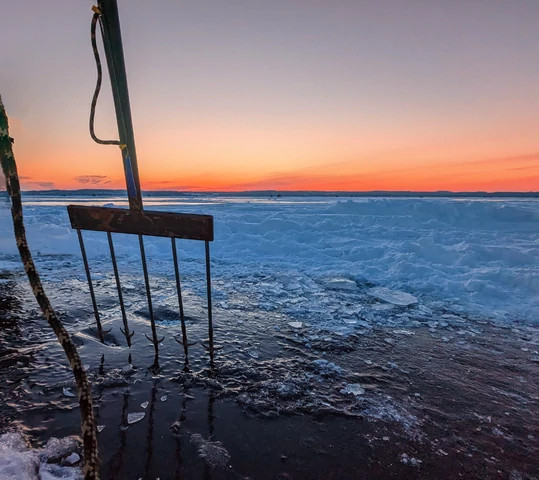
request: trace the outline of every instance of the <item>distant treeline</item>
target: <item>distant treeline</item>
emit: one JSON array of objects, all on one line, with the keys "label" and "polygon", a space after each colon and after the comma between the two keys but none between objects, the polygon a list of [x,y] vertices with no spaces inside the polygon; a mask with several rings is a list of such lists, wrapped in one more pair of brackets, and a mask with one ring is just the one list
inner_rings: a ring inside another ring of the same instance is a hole
[{"label": "distant treeline", "polygon": [[[199,196],[250,197],[286,197],[309,196],[338,197],[429,197],[469,198],[473,197],[484,198],[522,198],[539,198],[539,192],[463,192],[441,191],[430,192],[408,191],[362,191],[358,192],[338,191],[291,191],[262,190],[258,191],[224,192],[200,192],[178,191],[144,191],[143,196],[148,197],[161,197],[178,196],[195,197]],[[96,189],[57,190],[29,190],[22,193],[47,196],[94,196],[105,197],[117,196],[126,197],[126,190]]]}]

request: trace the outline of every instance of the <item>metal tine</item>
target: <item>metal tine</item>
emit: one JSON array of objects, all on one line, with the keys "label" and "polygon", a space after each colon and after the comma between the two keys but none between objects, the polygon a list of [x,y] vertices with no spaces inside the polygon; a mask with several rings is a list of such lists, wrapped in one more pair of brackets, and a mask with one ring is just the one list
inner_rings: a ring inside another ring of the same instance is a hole
[{"label": "metal tine", "polygon": [[207,293],[208,317],[208,348],[210,356],[210,361],[213,367],[214,357],[213,330],[212,302],[211,293],[211,279],[210,260],[210,256],[209,241],[205,240],[205,255],[206,271]]},{"label": "metal tine", "polygon": [[111,233],[107,232],[108,241],[110,250],[113,267],[115,278],[121,310],[124,329],[120,329],[124,335],[127,341],[128,347],[131,347],[131,338],[134,334],[134,331],[129,333],[129,330],[125,308],[123,298],[122,290],[119,276]]},{"label": "metal tine", "polygon": [[176,282],[177,293],[179,305],[181,326],[182,332],[182,340],[180,340],[175,337],[173,337],[178,343],[184,347],[184,351],[186,359],[188,358],[188,347],[196,344],[198,342],[188,343],[187,336],[183,304],[181,288],[181,283],[179,269],[179,265],[177,255],[176,242],[174,237],[172,237],[171,240]]},{"label": "metal tine", "polygon": [[133,331],[129,332],[131,333],[126,333],[126,331],[125,329],[120,327],[120,330],[125,337],[130,339],[131,338],[132,338],[135,332]]},{"label": "metal tine", "polygon": [[93,307],[95,317],[100,340],[104,344],[104,334],[110,332],[110,330],[104,331],[103,330],[98,309],[92,282],[91,277],[89,266],[87,258],[84,244],[81,230],[77,228],[77,233],[84,265]]},{"label": "metal tine", "polygon": [[[155,343],[153,338],[149,337],[145,332],[145,336],[153,345],[154,343],[154,347],[155,347]],[[164,335],[161,339],[156,339],[158,345],[164,341]],[[158,353],[158,348],[155,348],[156,351],[156,356]]]},{"label": "metal tine", "polygon": [[154,345],[156,356],[158,356],[158,345],[164,340],[164,336],[159,340],[157,337],[155,321],[153,313],[153,309],[151,295],[148,272],[147,267],[144,245],[143,236],[139,233],[139,243],[145,283],[149,312],[152,334],[152,339],[145,334],[146,338]]}]

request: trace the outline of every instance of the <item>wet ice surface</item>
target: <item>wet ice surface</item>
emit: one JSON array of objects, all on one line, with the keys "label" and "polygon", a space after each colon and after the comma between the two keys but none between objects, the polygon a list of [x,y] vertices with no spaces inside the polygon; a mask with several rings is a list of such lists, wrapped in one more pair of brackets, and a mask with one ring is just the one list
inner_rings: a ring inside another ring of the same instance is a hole
[{"label": "wet ice surface", "polygon": [[[281,263],[232,263],[217,250],[213,265],[215,337],[219,346],[215,370],[210,370],[206,352],[199,342],[191,348],[190,369],[185,372],[182,347],[171,338],[180,334],[172,268],[167,259],[169,244],[150,243],[148,252],[155,254],[149,267],[159,336],[164,335],[158,369],[152,369],[153,349],[143,334],[150,332],[142,275],[128,239],[119,239],[118,253],[130,328],[136,332],[130,352],[125,345],[110,262],[96,253],[103,245],[89,235],[87,248],[93,252],[95,286],[105,328],[111,328],[104,346],[98,342],[80,258],[76,250],[60,254],[36,255],[48,294],[75,339],[93,384],[104,478],[436,478],[530,477],[536,469],[539,396],[537,386],[538,332],[527,317],[519,323],[517,311],[481,316],[476,310],[397,284],[379,285],[346,271],[335,257],[340,272],[308,267],[309,257],[291,267]],[[78,433],[79,421],[74,385],[62,353],[40,316],[14,256],[12,268],[6,259],[0,285],[1,385],[0,427],[23,428],[34,442]],[[189,341],[202,341],[207,337],[202,252],[192,249],[180,254]],[[255,250],[263,247],[265,239],[254,235]],[[348,246],[336,243],[335,250],[346,256]],[[345,204],[334,206],[342,211],[356,207]],[[60,243],[67,233],[59,232]],[[528,310],[535,300],[528,298]]]},{"label": "wet ice surface", "polygon": [[[82,305],[86,293],[69,287],[70,279],[49,290],[76,341],[93,384],[104,478],[243,478],[277,478],[286,474],[295,478],[377,478],[381,476],[451,478],[455,470],[468,478],[532,474],[538,452],[536,435],[539,394],[536,381],[538,340],[537,328],[524,324],[503,327],[484,321],[472,321],[457,313],[432,310],[426,315],[424,305],[392,306],[390,325],[382,325],[388,310],[377,310],[370,294],[359,294],[363,304],[355,324],[346,324],[346,330],[329,331],[305,321],[296,329],[293,316],[246,307],[253,299],[236,300],[240,308],[215,308],[216,340],[223,348],[217,352],[216,370],[210,371],[206,351],[198,344],[191,348],[190,371],[184,371],[182,348],[171,337],[179,333],[179,324],[171,319],[158,323],[158,333],[167,337],[161,345],[160,369],[152,369],[153,349],[142,333],[150,331],[146,317],[130,314],[130,327],[136,331],[130,353],[119,330],[120,318],[108,320],[107,345],[100,345],[90,327],[93,321],[89,309],[72,309],[69,304]],[[23,428],[34,441],[77,433],[79,420],[76,399],[63,394],[75,389],[61,351],[43,326],[22,278],[10,276],[0,284],[10,310],[2,310],[3,337],[19,347],[2,353],[2,375],[8,382],[0,388],[7,401],[2,413],[17,427]],[[192,296],[189,316],[188,329],[190,342],[206,338],[205,298]],[[21,321],[25,318],[24,330],[28,340],[21,339]],[[138,309],[137,293],[131,309]]]}]

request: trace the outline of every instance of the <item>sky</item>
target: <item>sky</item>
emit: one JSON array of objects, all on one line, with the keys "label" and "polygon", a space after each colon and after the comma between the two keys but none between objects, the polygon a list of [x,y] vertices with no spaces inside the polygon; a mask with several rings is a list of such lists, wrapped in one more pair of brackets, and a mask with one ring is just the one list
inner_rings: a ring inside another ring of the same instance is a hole
[{"label": "sky", "polygon": [[[182,0],[118,0],[142,188],[148,190],[294,190],[539,191],[539,0]],[[10,119],[10,128],[23,189],[125,188],[119,148],[94,144],[88,133],[88,116],[96,75],[90,40],[91,2],[84,0],[26,0],[4,4],[0,21],[0,91]],[[106,76],[97,109],[96,132],[102,138],[118,138],[109,81]]]}]

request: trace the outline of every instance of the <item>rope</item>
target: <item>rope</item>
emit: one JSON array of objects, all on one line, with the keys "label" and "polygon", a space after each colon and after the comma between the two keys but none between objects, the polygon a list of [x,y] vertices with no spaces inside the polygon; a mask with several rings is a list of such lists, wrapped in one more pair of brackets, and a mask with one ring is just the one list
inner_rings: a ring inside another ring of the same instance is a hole
[{"label": "rope", "polygon": [[[90,136],[96,143],[106,145],[118,145],[121,150],[124,163],[124,168],[126,172],[126,178],[128,194],[130,201],[131,208],[142,210],[141,201],[138,199],[140,195],[134,178],[128,146],[119,140],[102,140],[96,136],[94,127],[96,106],[102,83],[102,66],[96,40],[96,31],[97,23],[99,22],[103,42],[107,42],[110,49],[110,43],[104,33],[104,29],[102,19],[102,12],[99,7],[93,5],[92,10],[94,12],[91,23],[91,41],[97,72],[97,79],[90,110],[89,126]],[[118,87],[111,78],[113,91]],[[114,59],[111,55],[110,61],[114,64]],[[112,71],[116,71],[113,65]]]},{"label": "rope", "polygon": [[84,480],[99,480],[99,460],[96,427],[92,403],[91,388],[76,348],[67,331],[53,309],[48,298],[45,293],[26,240],[20,187],[16,164],[12,148],[13,139],[9,136],[8,119],[0,96],[0,162],[6,181],[6,188],[11,200],[12,208],[11,210],[17,247],[35,297],[50,326],[53,330],[65,353],[74,375],[78,394],[81,418],[81,429],[84,451]]},{"label": "rope", "polygon": [[89,123],[90,136],[96,143],[106,145],[122,145],[120,141],[116,140],[103,140],[98,138],[95,133],[94,126],[96,106],[102,83],[102,66],[96,40],[96,27],[98,20],[102,34],[102,38],[104,38],[103,31],[103,27],[101,19],[101,11],[96,7],[94,7],[94,14],[91,23],[91,42],[97,69],[97,80],[91,104]]}]

